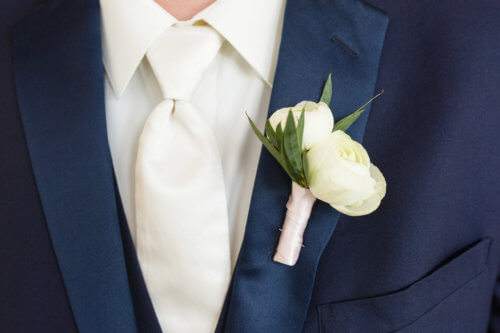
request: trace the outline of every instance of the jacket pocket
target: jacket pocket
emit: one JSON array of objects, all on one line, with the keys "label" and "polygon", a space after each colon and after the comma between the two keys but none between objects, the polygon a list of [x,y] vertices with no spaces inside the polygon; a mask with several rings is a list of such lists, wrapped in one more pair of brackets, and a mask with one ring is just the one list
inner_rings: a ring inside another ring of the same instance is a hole
[{"label": "jacket pocket", "polygon": [[322,333],[333,332],[393,332],[409,325],[430,311],[445,299],[460,289],[469,282],[479,276],[486,267],[491,243],[491,239],[482,239],[457,256],[428,275],[405,288],[395,292],[379,296],[321,305],[318,306],[320,329]]}]

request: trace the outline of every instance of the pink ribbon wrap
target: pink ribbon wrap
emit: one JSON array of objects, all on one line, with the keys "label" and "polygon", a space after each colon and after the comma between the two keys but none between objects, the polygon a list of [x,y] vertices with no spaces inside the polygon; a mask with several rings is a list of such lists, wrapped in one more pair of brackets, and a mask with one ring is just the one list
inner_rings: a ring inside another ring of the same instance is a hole
[{"label": "pink ribbon wrap", "polygon": [[303,187],[292,181],[292,190],[286,205],[287,211],[283,225],[277,249],[273,259],[276,262],[290,266],[294,266],[298,259],[302,246],[304,232],[306,227],[314,204],[316,199],[309,189]]}]

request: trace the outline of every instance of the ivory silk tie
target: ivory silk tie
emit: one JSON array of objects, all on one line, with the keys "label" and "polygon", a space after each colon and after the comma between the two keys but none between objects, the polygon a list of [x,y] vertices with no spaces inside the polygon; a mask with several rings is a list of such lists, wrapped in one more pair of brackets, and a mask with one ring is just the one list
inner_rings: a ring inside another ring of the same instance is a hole
[{"label": "ivory silk tie", "polygon": [[186,332],[193,333],[214,331],[230,279],[230,257],[227,206],[221,160],[217,147],[215,134],[205,114],[190,101],[206,70],[214,59],[224,41],[219,34],[208,26],[173,26],[163,33],[147,52],[147,57],[158,81],[165,99],[149,115],[140,138],[136,167],[136,247],[144,278],[162,329],[167,333]]}]

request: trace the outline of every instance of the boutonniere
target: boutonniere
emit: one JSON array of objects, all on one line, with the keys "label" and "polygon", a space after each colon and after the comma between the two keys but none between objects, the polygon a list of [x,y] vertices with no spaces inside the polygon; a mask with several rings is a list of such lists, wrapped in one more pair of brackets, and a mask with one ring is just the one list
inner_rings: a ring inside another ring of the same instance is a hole
[{"label": "boutonniere", "polygon": [[293,107],[279,109],[268,119],[265,126],[266,136],[261,133],[249,117],[249,122],[255,134],[292,180],[292,190],[286,206],[287,210],[276,252],[272,260],[292,267],[297,262],[302,246],[302,238],[312,209],[316,199],[326,202],[339,212],[352,216],[359,216],[369,214],[377,209],[386,192],[386,182],[380,170],[370,162],[369,155],[361,144],[353,140],[345,132],[361,115],[367,105],[383,93],[378,94],[350,115],[336,122],[329,106],[332,95],[331,74],[325,84],[320,102],[304,101]]}]

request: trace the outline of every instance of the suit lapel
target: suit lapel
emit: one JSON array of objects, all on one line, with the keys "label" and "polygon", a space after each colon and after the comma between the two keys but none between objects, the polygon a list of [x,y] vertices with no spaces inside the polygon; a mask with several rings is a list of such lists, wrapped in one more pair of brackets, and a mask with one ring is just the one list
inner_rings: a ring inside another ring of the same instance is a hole
[{"label": "suit lapel", "polygon": [[69,1],[57,0],[51,2],[29,17],[15,28],[13,39],[15,77],[23,126],[41,202],[56,255],[78,328],[81,332],[110,331],[133,332],[137,330],[127,277],[116,206],[112,168],[106,134],[102,61],[101,57],[100,20],[98,1],[73,0]]},{"label": "suit lapel", "polygon": [[[317,201],[304,237],[305,246],[295,267],[290,267],[274,263],[271,258],[274,252],[285,213],[285,207],[291,187],[290,180],[266,150],[262,151],[243,243],[218,328],[218,332],[301,332],[309,304],[319,259],[336,226],[339,214],[326,204]],[[388,20],[384,14],[358,0],[297,0],[287,2],[280,53],[269,111],[269,116],[278,108],[294,104],[304,99],[317,100],[328,72],[333,72],[334,91],[332,105],[337,120],[352,112],[365,102],[373,95],[378,71],[378,65]],[[361,142],[369,113],[369,108],[349,130],[349,135]]]}]

